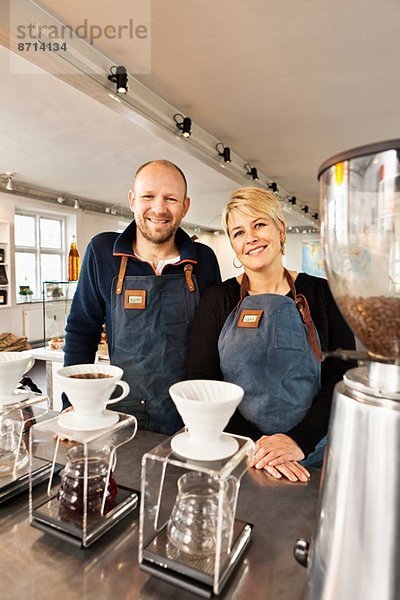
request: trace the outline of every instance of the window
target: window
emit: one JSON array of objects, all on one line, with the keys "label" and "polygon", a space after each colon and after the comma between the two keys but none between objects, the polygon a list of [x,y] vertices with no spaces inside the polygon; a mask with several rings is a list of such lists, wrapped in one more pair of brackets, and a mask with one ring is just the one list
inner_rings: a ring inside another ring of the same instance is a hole
[{"label": "window", "polygon": [[65,219],[59,216],[55,217],[44,214],[37,214],[18,212],[15,216],[15,272],[17,301],[19,297],[20,286],[29,286],[33,299],[41,299],[42,281],[62,281],[65,276],[66,253],[65,246]]}]

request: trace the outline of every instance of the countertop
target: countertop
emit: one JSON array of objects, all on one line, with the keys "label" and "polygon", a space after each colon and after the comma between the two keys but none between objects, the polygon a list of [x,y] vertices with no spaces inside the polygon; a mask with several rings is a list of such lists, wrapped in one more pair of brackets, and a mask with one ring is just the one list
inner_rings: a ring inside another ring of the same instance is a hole
[{"label": "countertop", "polygon": [[[42,360],[50,362],[55,362],[64,363],[64,350],[53,350],[48,346],[44,347],[41,347],[31,350],[31,356],[37,360]],[[108,356],[99,356],[97,353],[96,358],[96,362],[100,361],[108,364],[109,362]]]},{"label": "countertop", "polygon": [[53,350],[48,347],[41,347],[32,350],[31,353],[33,357],[37,360],[43,360],[52,362],[56,362],[63,363],[64,361],[64,352],[61,350]]},{"label": "countertop", "polygon": [[[88,549],[77,548],[31,527],[28,520],[28,493],[23,494],[0,507],[0,542],[1,546],[0,575],[2,600],[21,598],[25,600],[67,599],[170,600],[196,600],[197,596],[148,575],[139,569],[137,560],[138,550],[138,511],[134,512]],[[305,484],[274,480],[263,471],[250,470],[243,476],[239,497],[237,517],[254,523],[251,543],[242,563],[232,577],[220,598],[236,600],[299,600],[303,597],[306,581],[306,569],[297,564],[293,556],[293,547],[298,537],[310,538],[314,524],[320,472],[312,469],[311,480]],[[140,464],[142,455],[166,438],[162,435],[139,431],[134,439],[122,448],[118,455],[119,481],[140,490]]]}]

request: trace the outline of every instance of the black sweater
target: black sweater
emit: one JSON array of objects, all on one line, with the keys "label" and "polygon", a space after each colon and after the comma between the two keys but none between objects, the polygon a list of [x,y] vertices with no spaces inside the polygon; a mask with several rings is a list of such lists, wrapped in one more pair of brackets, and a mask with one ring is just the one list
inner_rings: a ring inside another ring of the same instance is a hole
[{"label": "black sweater", "polygon": [[[235,277],[220,284],[211,286],[204,294],[198,307],[192,329],[187,374],[189,379],[206,379],[223,380],[218,351],[218,338],[228,316],[238,303],[240,298],[240,287]],[[322,351],[332,351],[338,349],[355,349],[354,336],[341,315],[333,299],[326,280],[308,275],[304,273],[299,273],[295,282],[297,293],[305,296],[309,304],[311,315],[319,335]],[[336,383],[341,380],[345,371],[355,365],[336,358],[327,358],[321,365],[321,389],[315,397],[312,405],[305,418],[292,429],[286,433],[300,446],[306,456],[312,452],[319,441],[327,432],[329,421],[333,390]],[[246,419],[237,411],[231,420],[227,429],[234,433],[248,436],[255,440],[260,438],[264,433]]]}]

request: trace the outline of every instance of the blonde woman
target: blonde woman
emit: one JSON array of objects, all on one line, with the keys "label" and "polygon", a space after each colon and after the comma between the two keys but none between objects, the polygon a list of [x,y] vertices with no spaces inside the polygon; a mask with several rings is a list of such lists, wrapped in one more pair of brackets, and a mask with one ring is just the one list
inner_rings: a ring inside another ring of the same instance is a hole
[{"label": "blonde woman", "polygon": [[286,270],[281,259],[285,251],[286,225],[280,205],[274,194],[259,188],[247,187],[234,191],[223,212],[223,225],[236,255],[235,261],[243,265],[244,274],[209,288],[201,300],[193,325],[187,375],[191,378],[223,379],[241,385],[245,391],[244,398],[227,429],[232,432],[252,437],[257,442],[252,467],[265,469],[276,478],[285,477],[292,481],[307,481],[309,474],[306,466],[320,466],[326,441],[333,387],[349,367],[348,363],[332,358],[320,361],[321,351],[331,351],[339,348],[354,349],[354,338],[338,310],[325,279]]}]

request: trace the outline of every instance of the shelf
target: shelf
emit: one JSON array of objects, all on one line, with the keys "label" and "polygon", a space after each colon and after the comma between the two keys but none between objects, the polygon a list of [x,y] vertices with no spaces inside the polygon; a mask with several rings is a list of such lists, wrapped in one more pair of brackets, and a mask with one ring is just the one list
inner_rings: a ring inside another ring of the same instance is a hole
[{"label": "shelf", "polygon": [[[10,232],[10,223],[5,221],[0,221],[0,259],[1,257],[0,267],[2,271],[2,275],[6,275],[1,279],[8,279],[7,283],[0,283],[0,289],[1,293],[0,302],[0,308],[11,307],[11,293],[10,268],[9,264],[11,247]],[[6,297],[6,302],[3,301]]]}]

